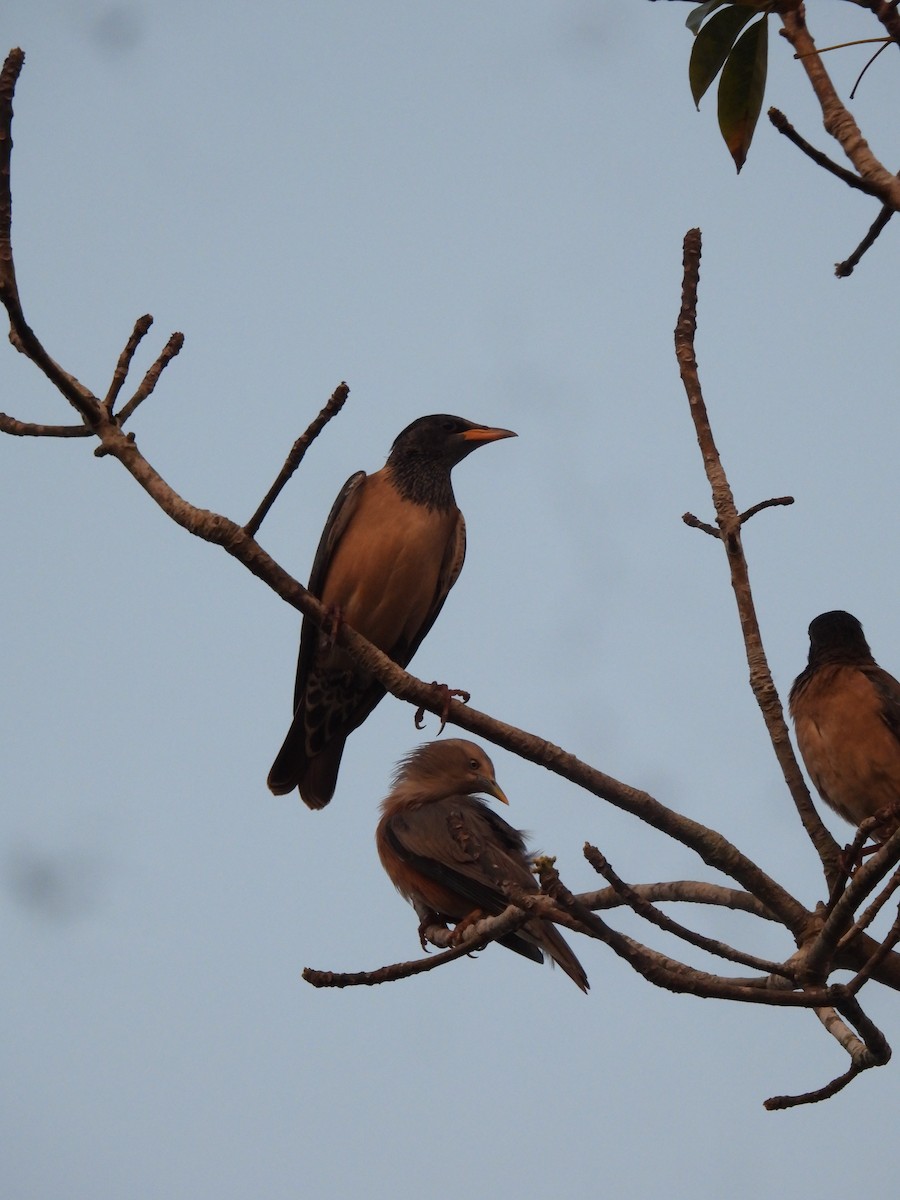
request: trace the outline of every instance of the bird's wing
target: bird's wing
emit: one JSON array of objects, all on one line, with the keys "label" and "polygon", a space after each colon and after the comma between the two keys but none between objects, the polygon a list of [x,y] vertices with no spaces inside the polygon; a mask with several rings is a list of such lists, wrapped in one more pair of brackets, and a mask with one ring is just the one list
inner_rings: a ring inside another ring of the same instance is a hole
[{"label": "bird's wing", "polygon": [[453,536],[448,541],[447,548],[442,562],[437,585],[431,606],[419,630],[408,646],[402,650],[399,655],[395,652],[391,656],[403,666],[409,662],[432,627],[442,608],[463,567],[466,550],[466,527],[463,514],[457,510],[457,520]]},{"label": "bird's wing", "polygon": [[509,902],[502,890],[503,884],[510,883],[534,891],[537,886],[528,866],[525,844],[521,834],[479,800],[469,796],[451,796],[417,806],[404,807],[387,820],[385,834],[391,847],[401,860],[428,878],[457,893],[485,912],[496,914],[504,910]]},{"label": "bird's wing", "polygon": [[881,707],[881,717],[885,724],[896,739],[900,742],[900,682],[882,668],[874,665],[860,668],[872,684],[878,697]]},{"label": "bird's wing", "polygon": [[[317,598],[321,598],[330,562],[336,546],[344,532],[358,504],[361,486],[367,477],[365,471],[358,471],[348,479],[335,500],[325,524],[317,549],[306,590]],[[318,628],[305,617],[302,623],[294,697],[294,711],[298,707],[304,694],[317,642]]]}]

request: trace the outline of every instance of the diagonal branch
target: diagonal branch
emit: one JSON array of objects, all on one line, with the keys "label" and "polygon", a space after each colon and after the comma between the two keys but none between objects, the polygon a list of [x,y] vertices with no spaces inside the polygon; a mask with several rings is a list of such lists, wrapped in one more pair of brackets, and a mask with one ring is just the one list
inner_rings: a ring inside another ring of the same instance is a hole
[{"label": "diagonal branch", "polygon": [[772,106],[768,111],[769,120],[776,130],[787,138],[815,163],[835,176],[850,187],[861,191],[870,196],[880,198],[881,192],[879,188],[838,164],[813,146],[799,134],[781,111]]},{"label": "diagonal branch", "polygon": [[431,957],[387,965],[372,971],[344,972],[325,971],[307,967],[302,970],[302,979],[316,988],[339,988],[362,986],[373,986],[406,978],[432,970],[449,962],[473,953],[471,945],[465,944]]},{"label": "diagonal branch", "polygon": [[[858,869],[850,883],[833,905],[816,937],[804,947],[808,971],[817,976],[831,967],[839,943],[853,924],[856,910],[900,862],[900,828],[882,844],[863,866]],[[866,956],[867,960],[871,958],[870,951]]]},{"label": "diagonal branch", "polygon": [[254,537],[281,491],[301,463],[309,447],[328,422],[339,413],[349,395],[349,386],[343,381],[335,390],[326,404],[304,432],[295,442],[279,474],[254,514],[244,527],[246,533]]},{"label": "diagonal branch", "polygon": [[725,943],[698,933],[675,921],[663,913],[619,877],[603,854],[595,847],[586,843],[584,849],[585,858],[596,871],[604,877],[613,889],[633,911],[653,925],[708,953],[770,975],[783,975],[793,983],[793,978],[784,965],[748,954],[736,949]]},{"label": "diagonal branch", "polygon": [[839,278],[849,277],[862,258],[875,243],[891,219],[894,214],[894,208],[884,204],[866,234],[851,255],[845,260],[835,265],[835,275]]},{"label": "diagonal branch", "polygon": [[503,912],[494,917],[485,918],[468,926],[463,933],[461,943],[457,944],[454,933],[443,926],[431,926],[424,933],[433,944],[450,947],[442,953],[422,959],[393,964],[368,972],[338,973],[305,968],[301,977],[315,987],[328,987],[373,986],[427,972],[454,960],[471,955],[484,948],[490,943],[516,930],[528,919],[528,913],[516,904],[510,904]]},{"label": "diagonal branch", "polygon": [[750,684],[761,711],[778,761],[804,827],[817,850],[828,878],[834,877],[838,871],[839,849],[815,809],[793,752],[782,708],[765,654],[751,589],[747,564],[741,542],[741,519],[716,446],[702,392],[695,350],[696,321],[701,245],[700,231],[694,228],[684,238],[684,275],[681,308],[675,330],[676,355],[712,495],[721,540],[727,555],[750,674]]},{"label": "diagonal branch", "polygon": [[170,337],[167,343],[156,360],[148,370],[134,394],[117,415],[118,425],[123,426],[141,403],[151,395],[163,371],[178,354],[184,345],[184,334],[175,331]]}]

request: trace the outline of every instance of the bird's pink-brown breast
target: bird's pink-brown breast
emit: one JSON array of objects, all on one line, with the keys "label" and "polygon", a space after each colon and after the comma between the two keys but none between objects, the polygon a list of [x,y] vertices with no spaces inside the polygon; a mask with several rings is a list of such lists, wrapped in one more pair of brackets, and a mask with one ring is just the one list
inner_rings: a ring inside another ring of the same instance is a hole
[{"label": "bird's pink-brown breast", "polygon": [[334,551],[323,589],[323,602],[340,610],[345,621],[369,640],[389,653],[413,645],[453,580],[461,517],[457,509],[439,513],[420,505],[398,502],[397,493],[384,469],[365,479],[354,515]]},{"label": "bird's pink-brown breast", "polygon": [[821,667],[791,697],[791,708],[799,748],[808,771],[822,798],[844,818],[857,825],[889,804],[900,800],[900,742],[883,719],[883,701],[874,684],[865,672],[853,666],[834,665]]}]

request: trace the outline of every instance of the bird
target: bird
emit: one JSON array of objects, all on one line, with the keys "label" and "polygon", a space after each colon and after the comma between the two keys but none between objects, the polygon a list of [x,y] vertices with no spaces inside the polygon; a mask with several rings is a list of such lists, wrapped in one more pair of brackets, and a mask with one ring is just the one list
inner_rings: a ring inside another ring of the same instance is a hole
[{"label": "bird", "polygon": [[[493,764],[481,747],[466,739],[447,739],[419,745],[397,764],[391,791],[381,804],[382,815],[376,830],[376,845],[383,867],[396,888],[410,902],[420,919],[419,936],[424,949],[426,927],[436,923],[454,922],[456,935],[483,916],[500,914],[510,902],[502,887],[509,883],[527,892],[538,892],[523,834],[500,817],[476,793],[485,793],[507,805],[508,801],[496,780]],[[499,939],[500,944],[539,963],[548,955],[586,993],[590,988],[584,969],[556,927],[548,919],[532,918],[516,931]]]},{"label": "bird", "polygon": [[883,814],[900,800],[900,682],[876,663],[858,619],[846,611],[834,610],[815,617],[809,627],[810,648],[807,668],[796,678],[789,696],[789,709],[794,723],[798,747],[809,774],[821,798],[848,822],[858,826],[869,817]]},{"label": "bird", "polygon": [[[466,546],[465,520],[455,501],[451,480],[452,468],[479,446],[517,435],[510,430],[482,425],[446,413],[419,417],[397,435],[384,468],[369,475],[359,470],[348,479],[331,508],[313,563],[307,590],[329,609],[335,624],[346,623],[404,668],[409,662],[436,619],[463,566]],[[347,651],[334,643],[334,630],[321,630],[306,616],[302,622],[291,726],[268,775],[268,789],[280,796],[297,788],[309,808],[322,809],[333,797],[346,738],[366,720],[386,692],[383,686],[354,663]]]}]

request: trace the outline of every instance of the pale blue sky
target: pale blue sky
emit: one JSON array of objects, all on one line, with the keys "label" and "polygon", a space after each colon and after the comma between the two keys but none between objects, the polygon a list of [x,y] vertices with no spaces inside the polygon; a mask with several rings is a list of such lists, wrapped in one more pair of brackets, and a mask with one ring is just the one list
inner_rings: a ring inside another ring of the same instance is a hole
[{"label": "pale blue sky", "polygon": [[[850,281],[831,275],[873,219],[877,205],[822,175],[763,123],[740,179],[720,142],[711,101],[696,115],[688,93],[686,4],[530,0],[118,5],[15,0],[4,7],[3,45],[26,49],[14,128],[14,242],[25,311],[54,358],[101,393],[137,315],[155,315],[138,367],[143,370],[175,328],[187,345],[132,425],[144,454],[187,499],[246,521],[296,438],[342,378],[353,388],[346,411],[318,442],[259,534],[263,545],[303,580],[332,499],[351,470],[379,468],[396,433],[415,416],[441,410],[518,430],[519,439],[481,450],[455,472],[470,535],[467,567],[412,668],[472,691],[476,706],[545,736],[728,835],[807,903],[820,896],[817,867],[793,813],[752,698],[724,558],[712,540],[681,525],[685,509],[709,519],[710,501],[672,350],[685,230],[704,230],[698,357],[716,435],[740,505],[791,492],[798,503],[754,518],[745,540],[771,665],[783,695],[805,660],[809,618],[837,606],[858,614],[883,665],[900,672],[896,551],[898,230],[891,230]],[[160,514],[114,461],[94,459],[88,442],[0,441],[6,560],[0,602],[5,633],[0,901],[4,934],[4,1193],[19,1200],[231,1200],[360,1195],[393,1200],[619,1194],[638,1200],[803,1195],[888,1194],[886,1156],[900,1093],[896,1066],[871,1073],[825,1106],[768,1116],[764,1097],[819,1086],[845,1069],[845,1058],[811,1015],[704,1003],[654,990],[595,942],[578,942],[592,994],[497,947],[439,972],[378,989],[317,993],[299,979],[303,966],[358,970],[417,955],[416,919],[382,874],[371,836],[394,762],[417,738],[410,709],[388,699],[349,743],[336,800],[323,814],[267,792],[264,778],[289,722],[298,617],[223,553],[191,539]],[[499,751],[491,751],[511,812],[577,891],[599,886],[580,851],[588,838],[632,881],[707,876],[690,855],[574,788]],[[898,165],[897,75],[887,54],[869,74],[853,109],[887,166]],[[0,350],[0,408],[26,419],[59,423],[69,414],[28,362]],[[768,98],[823,146],[822,125],[786,45],[773,36]],[[746,920],[713,912],[694,919],[703,930],[773,956],[792,947]],[[823,42],[872,32],[851,6],[813,5],[809,20]],[[861,48],[830,60],[844,95],[867,57]],[[870,1014],[896,1035],[896,997],[870,988]]]}]

